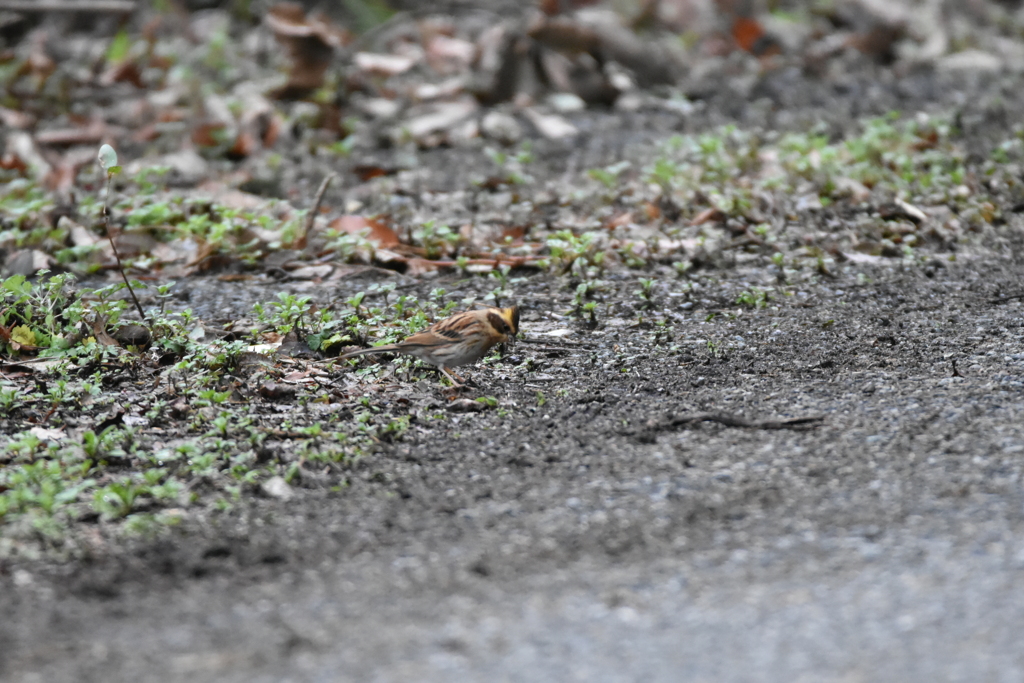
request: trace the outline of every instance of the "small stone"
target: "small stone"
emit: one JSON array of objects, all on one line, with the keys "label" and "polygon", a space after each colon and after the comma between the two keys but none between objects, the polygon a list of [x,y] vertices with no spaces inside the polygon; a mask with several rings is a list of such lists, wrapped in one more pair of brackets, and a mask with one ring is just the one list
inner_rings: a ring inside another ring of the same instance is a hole
[{"label": "small stone", "polygon": [[567,113],[582,111],[586,109],[586,102],[575,93],[560,92],[558,93],[553,93],[547,97],[547,102],[556,112]]},{"label": "small stone", "polygon": [[282,500],[287,500],[293,497],[294,493],[292,489],[282,476],[275,476],[263,483],[261,487],[262,491],[268,496]]},{"label": "small stone", "polygon": [[503,144],[509,145],[517,143],[523,136],[522,125],[511,115],[496,111],[491,111],[482,118],[481,129],[484,135]]},{"label": "small stone", "polygon": [[466,398],[462,398],[450,402],[447,407],[450,412],[463,413],[470,413],[485,411],[489,406],[485,403]]},{"label": "small stone", "polygon": [[948,55],[938,60],[937,68],[939,72],[970,74],[993,73],[999,71],[1003,65],[1003,60],[993,54],[979,50],[970,49]]}]

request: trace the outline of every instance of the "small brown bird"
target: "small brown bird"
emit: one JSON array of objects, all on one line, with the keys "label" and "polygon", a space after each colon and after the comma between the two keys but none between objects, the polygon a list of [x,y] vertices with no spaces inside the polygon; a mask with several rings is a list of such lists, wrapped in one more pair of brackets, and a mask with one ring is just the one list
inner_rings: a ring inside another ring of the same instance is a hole
[{"label": "small brown bird", "polygon": [[519,306],[507,308],[487,308],[461,312],[436,323],[427,329],[411,336],[401,342],[359,350],[342,355],[340,359],[379,353],[399,353],[409,355],[436,366],[456,385],[461,385],[447,368],[473,363],[480,359],[495,345],[514,339],[518,332],[520,317]]}]

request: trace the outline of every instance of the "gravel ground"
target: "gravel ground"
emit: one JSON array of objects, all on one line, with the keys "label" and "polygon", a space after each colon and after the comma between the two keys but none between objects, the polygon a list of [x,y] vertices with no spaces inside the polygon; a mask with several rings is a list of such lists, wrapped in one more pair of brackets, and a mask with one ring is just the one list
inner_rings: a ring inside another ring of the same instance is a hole
[{"label": "gravel ground", "polygon": [[[499,366],[471,370],[478,387],[508,410],[451,416],[355,463],[347,486],[338,492],[312,484],[287,500],[255,497],[226,514],[188,520],[154,541],[135,540],[68,564],[21,562],[0,565],[0,680],[7,681],[619,681],[1018,681],[1024,679],[1024,492],[1024,278],[1021,213],[1009,208],[985,243],[940,251],[931,262],[843,263],[762,309],[736,306],[737,293],[778,283],[768,255],[699,273],[700,293],[690,308],[673,299],[671,275],[657,272],[667,330],[636,322],[637,273],[609,277],[608,314],[592,332],[554,314],[570,309],[573,289],[547,275],[533,275],[514,290],[530,338]],[[727,121],[791,131],[822,120],[835,135],[889,109],[954,111],[969,153],[984,154],[1007,133],[1022,98],[1018,73],[981,78],[971,86],[924,70],[899,74],[859,62],[837,82],[789,70],[703,90],[702,104],[682,127],[690,134]],[[679,116],[644,119],[614,111],[580,114],[581,139],[575,152],[537,143],[536,155],[554,182],[619,158],[643,160],[647,143],[670,133]],[[189,304],[210,319],[245,315],[254,297],[300,285],[235,285],[193,279]],[[444,149],[422,155],[441,188],[463,185],[459,169],[479,166],[479,150]],[[751,421],[822,417],[822,424],[804,429],[760,429],[709,422],[682,425],[672,419],[707,413],[737,415]],[[443,403],[437,387],[424,382],[397,391],[395,401]],[[321,303],[367,285],[353,280],[330,290],[300,289]],[[292,171],[312,187],[321,175],[312,164]],[[420,287],[484,288],[441,277]]]},{"label": "gravel ground", "polygon": [[[1022,507],[1021,454],[1024,450],[1024,356],[1021,349],[1022,301],[998,296],[1022,288],[1013,263],[962,259],[929,277],[919,268],[879,269],[856,280],[850,271],[807,292],[811,305],[790,304],[706,322],[696,313],[678,328],[696,349],[704,335],[730,340],[717,355],[657,353],[644,330],[608,323],[602,335],[576,335],[596,345],[589,355],[549,353],[546,388],[573,387],[565,398],[502,418],[489,414],[405,441],[358,465],[343,495],[314,491],[291,502],[259,501],[228,519],[182,530],[179,538],[54,573],[18,569],[9,577],[1,635],[5,680],[98,680],[112,673],[141,680],[378,680],[382,681],[857,680],[944,681],[1019,680],[1024,664],[1015,635],[1024,624]],[[713,423],[667,428],[666,417],[718,410],[754,419],[824,416],[822,426],[804,431],[742,429]],[[500,369],[480,382],[501,380],[501,402],[528,404],[534,389]],[[599,370],[610,344],[631,357],[629,373]],[[748,282],[768,275],[752,267],[733,274]]]}]

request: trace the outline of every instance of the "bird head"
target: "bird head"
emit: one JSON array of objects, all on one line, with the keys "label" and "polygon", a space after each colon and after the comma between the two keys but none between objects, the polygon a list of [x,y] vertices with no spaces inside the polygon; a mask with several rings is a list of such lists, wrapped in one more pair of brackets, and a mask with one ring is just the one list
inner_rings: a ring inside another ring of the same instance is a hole
[{"label": "bird head", "polygon": [[493,308],[488,310],[488,321],[494,328],[498,332],[513,340],[519,331],[520,315],[520,310],[518,306],[513,306],[508,308]]}]

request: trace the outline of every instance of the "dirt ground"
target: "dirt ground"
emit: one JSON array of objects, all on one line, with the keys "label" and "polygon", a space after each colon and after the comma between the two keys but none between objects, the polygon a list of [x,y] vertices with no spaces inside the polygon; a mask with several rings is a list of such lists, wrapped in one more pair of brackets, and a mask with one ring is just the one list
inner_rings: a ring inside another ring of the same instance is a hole
[{"label": "dirt ground", "polygon": [[[355,463],[340,491],[310,481],[288,499],[248,498],[228,513],[187,521],[154,541],[133,540],[75,563],[23,562],[0,566],[0,678],[4,681],[822,681],[1020,681],[1024,675],[1024,318],[1024,221],[1010,211],[992,239],[915,263],[897,259],[843,262],[761,309],[736,305],[739,292],[778,283],[768,254],[698,272],[698,292],[684,298],[670,269],[660,272],[654,303],[669,322],[664,328],[637,321],[637,273],[612,274],[605,315],[594,330],[560,314],[572,307],[572,290],[550,274],[528,274],[513,288],[526,336],[499,365],[469,370],[480,393],[496,397],[505,410],[453,416],[444,422],[416,424],[402,439]],[[689,133],[727,122],[789,130],[822,119],[838,134],[867,114],[958,110],[967,146],[983,150],[1021,109],[1021,76],[952,82],[932,73],[897,73],[881,68],[852,73],[841,86],[795,72],[768,74],[752,90],[727,84],[682,124]],[[556,181],[573,169],[644,157],[654,141],[672,132],[679,118],[615,111],[581,112],[573,121],[587,133],[569,148],[537,142],[538,169]],[[245,314],[253,301],[288,289],[325,302],[365,288],[367,275],[318,288],[302,282],[235,285],[197,277],[185,283],[197,315],[211,319]],[[458,148],[423,153],[441,185],[460,185],[456,168],[472,168],[478,158]],[[486,284],[443,274],[409,287],[472,293]],[[443,405],[438,385],[426,381],[402,388],[394,400]],[[821,417],[812,424],[755,424]],[[752,99],[772,104],[769,109],[745,107]]]}]

